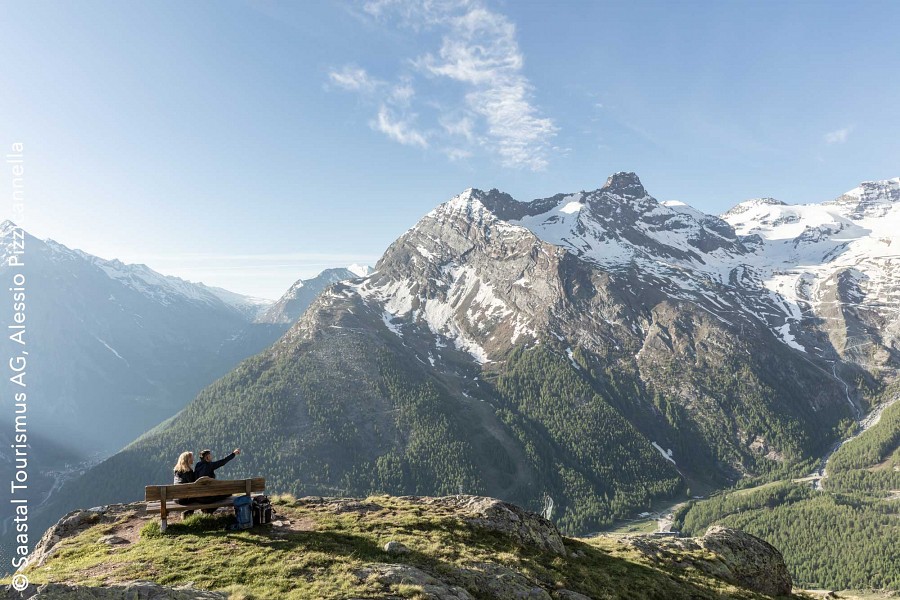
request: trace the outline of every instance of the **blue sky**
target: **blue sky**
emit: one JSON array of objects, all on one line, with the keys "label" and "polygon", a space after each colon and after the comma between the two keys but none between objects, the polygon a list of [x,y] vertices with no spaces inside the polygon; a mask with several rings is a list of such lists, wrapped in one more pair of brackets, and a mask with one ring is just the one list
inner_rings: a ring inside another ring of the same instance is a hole
[{"label": "blue sky", "polygon": [[[389,244],[437,204],[468,187],[501,189],[522,200],[599,187],[612,171],[636,171],[654,197],[684,201],[715,214],[748,197],[773,196],[792,203],[830,200],[862,181],[900,176],[900,41],[896,33],[900,2],[541,2],[486,0],[363,0],[356,2],[227,2],[221,3],[7,2],[0,5],[0,150],[24,141],[28,205],[22,225],[34,233],[101,256],[145,263],[163,272],[264,297],[278,297],[295,279],[331,266],[374,261]],[[3,164],[0,204],[3,218],[10,216],[10,170]]]}]

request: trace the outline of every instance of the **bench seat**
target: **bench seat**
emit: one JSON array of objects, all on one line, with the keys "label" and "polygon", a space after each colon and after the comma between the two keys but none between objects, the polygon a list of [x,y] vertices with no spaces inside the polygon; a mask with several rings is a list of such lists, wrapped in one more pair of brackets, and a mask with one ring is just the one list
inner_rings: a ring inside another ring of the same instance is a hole
[{"label": "bench seat", "polygon": [[[153,485],[145,487],[145,499],[147,512],[160,512],[160,531],[165,531],[167,527],[167,517],[169,512],[179,512],[209,508],[218,508],[232,505],[234,494],[250,496],[252,493],[265,491],[265,479],[260,477],[240,480],[217,480],[208,477],[204,477],[193,483],[187,484]],[[200,504],[179,504],[173,500],[177,499],[210,497],[213,496],[230,496],[218,501]]]},{"label": "bench seat", "polygon": [[[233,505],[233,497],[215,503],[211,503],[184,505],[171,501],[167,501],[166,506],[166,512],[176,512],[192,510],[197,510],[211,508],[219,508]],[[149,513],[157,513],[161,512],[161,503],[158,501],[146,502],[146,511]]]}]

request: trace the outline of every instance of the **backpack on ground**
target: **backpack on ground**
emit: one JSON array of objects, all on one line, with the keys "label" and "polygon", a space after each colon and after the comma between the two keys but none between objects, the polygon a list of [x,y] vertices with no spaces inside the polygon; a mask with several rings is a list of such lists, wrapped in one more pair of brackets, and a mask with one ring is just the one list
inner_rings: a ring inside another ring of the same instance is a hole
[{"label": "backpack on ground", "polygon": [[234,499],[233,503],[236,519],[237,520],[236,527],[238,529],[247,529],[253,527],[254,521],[251,509],[252,499],[248,496],[240,496]]},{"label": "backpack on ground", "polygon": [[266,495],[260,495],[253,498],[252,505],[252,520],[254,525],[259,525],[271,523],[273,519],[274,513],[270,500]]}]

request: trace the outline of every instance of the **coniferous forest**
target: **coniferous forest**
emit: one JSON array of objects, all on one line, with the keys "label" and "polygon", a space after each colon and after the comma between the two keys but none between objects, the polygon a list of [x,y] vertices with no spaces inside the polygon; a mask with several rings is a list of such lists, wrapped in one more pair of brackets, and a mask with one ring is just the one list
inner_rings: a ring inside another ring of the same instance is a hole
[{"label": "coniferous forest", "polygon": [[[778,481],[747,489],[736,490],[684,506],[676,515],[676,526],[691,535],[703,532],[709,525],[716,523],[743,529],[766,540],[781,550],[797,583],[807,587],[825,587],[835,589],[856,589],[867,588],[900,589],[900,401],[885,410],[877,424],[853,440],[841,446],[830,459],[821,491],[813,488],[810,481]],[[886,401],[896,397],[900,387],[894,385],[887,388],[876,401]]]}]

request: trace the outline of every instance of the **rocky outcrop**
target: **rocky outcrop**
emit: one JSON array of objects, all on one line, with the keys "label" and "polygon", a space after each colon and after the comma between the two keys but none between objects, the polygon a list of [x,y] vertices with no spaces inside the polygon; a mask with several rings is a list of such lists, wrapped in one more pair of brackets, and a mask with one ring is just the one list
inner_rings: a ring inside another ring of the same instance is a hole
[{"label": "rocky outcrop", "polygon": [[713,526],[701,538],[662,538],[639,536],[622,539],[624,543],[634,548],[658,564],[693,568],[714,577],[768,596],[790,595],[792,587],[792,581],[781,552],[765,541],[740,530]]},{"label": "rocky outcrop", "polygon": [[313,300],[326,288],[333,283],[367,275],[371,272],[371,267],[360,267],[354,270],[347,268],[334,268],[324,270],[315,277],[306,280],[300,279],[294,283],[282,297],[262,315],[257,318],[257,323],[282,324],[286,327],[296,322]]},{"label": "rocky outcrop", "polygon": [[[126,504],[114,504],[73,511],[65,515],[55,524],[46,531],[37,544],[30,556],[28,565],[33,566],[40,566],[55,553],[58,544],[63,538],[71,537],[96,524],[113,523],[127,515],[140,517],[146,515],[145,505],[141,502]],[[101,540],[101,543],[123,543],[117,541]]]},{"label": "rocky outcrop", "polygon": [[703,537],[698,540],[699,544],[708,551],[713,552],[725,568],[719,573],[709,572],[714,575],[743,587],[769,595],[788,595],[792,588],[792,580],[785,564],[782,554],[773,546],[761,539],[739,530],[715,526],[709,528]]},{"label": "rocky outcrop", "polygon": [[488,497],[461,495],[435,498],[427,497],[423,498],[409,497],[405,498],[418,501],[424,504],[448,507],[460,512],[463,520],[475,526],[509,535],[525,546],[533,546],[562,555],[566,553],[562,537],[556,527],[547,519],[513,504]]}]

